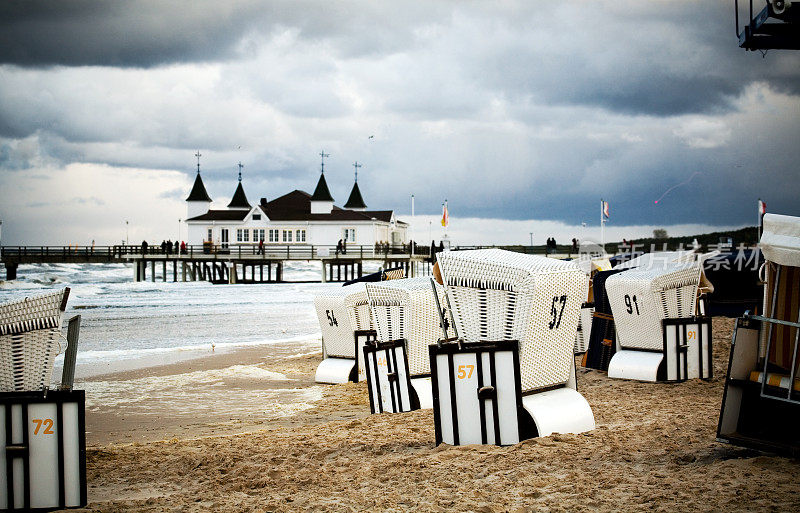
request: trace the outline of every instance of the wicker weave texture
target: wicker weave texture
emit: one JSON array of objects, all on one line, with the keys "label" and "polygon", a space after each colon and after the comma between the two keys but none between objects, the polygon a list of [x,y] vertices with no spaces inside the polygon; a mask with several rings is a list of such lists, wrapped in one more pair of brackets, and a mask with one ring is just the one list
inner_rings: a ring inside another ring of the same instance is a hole
[{"label": "wicker weave texture", "polygon": [[[372,320],[366,288],[364,284],[354,284],[346,288],[346,294],[344,299],[345,305],[351,325],[357,330],[363,331],[376,329]],[[358,286],[357,290],[349,290],[355,287]]]},{"label": "wicker weave texture", "polygon": [[664,268],[642,270],[634,269],[609,277],[606,281],[606,292],[614,317],[618,333],[620,346],[628,348],[661,350],[663,346],[661,320],[667,318],[685,318],[695,315],[697,294],[701,270],[699,263],[690,262],[679,264],[671,264]]},{"label": "wicker weave texture", "polygon": [[17,300],[0,304],[0,391],[34,391],[49,387],[53,369],[53,362],[61,347],[61,326],[64,312],[61,308],[64,302],[65,289],[51,294]]},{"label": "wicker weave texture", "polygon": [[503,340],[518,340],[520,344],[520,363],[522,392],[563,384],[569,379],[580,309],[587,295],[587,282],[585,274],[573,263],[547,258],[493,249],[471,251],[445,252],[438,256],[459,335],[469,342]]},{"label": "wicker weave texture", "polygon": [[349,317],[345,303],[345,293],[340,289],[326,294],[315,296],[314,303],[319,322],[327,356],[347,358],[355,358],[354,329]]},{"label": "wicker weave texture", "polygon": [[[438,341],[443,335],[430,278],[412,278],[366,284],[373,319],[379,340],[384,341],[405,339],[409,370],[411,377],[429,374],[430,370],[428,346]],[[444,289],[437,285],[440,302],[444,299]]]}]

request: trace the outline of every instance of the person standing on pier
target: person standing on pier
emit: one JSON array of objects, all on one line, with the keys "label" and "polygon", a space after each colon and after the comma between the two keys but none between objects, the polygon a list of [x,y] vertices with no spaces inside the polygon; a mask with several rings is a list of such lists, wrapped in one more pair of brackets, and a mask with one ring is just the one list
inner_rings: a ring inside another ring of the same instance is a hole
[{"label": "person standing on pier", "polygon": [[264,249],[264,243],[263,238],[261,238],[259,239],[258,250],[258,254],[263,255],[265,254]]},{"label": "person standing on pier", "polygon": [[143,239],[141,246],[142,251],[142,255],[146,255],[147,254],[148,246],[147,242],[144,240]]}]

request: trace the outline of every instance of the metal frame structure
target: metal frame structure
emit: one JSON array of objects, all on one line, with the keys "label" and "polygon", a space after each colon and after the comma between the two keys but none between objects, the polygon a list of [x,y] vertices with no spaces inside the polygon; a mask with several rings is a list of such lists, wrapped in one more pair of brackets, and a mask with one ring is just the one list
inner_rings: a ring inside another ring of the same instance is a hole
[{"label": "metal frame structure", "polygon": [[790,0],[767,0],[766,4],[763,9],[754,15],[753,6],[753,0],[749,0],[749,10],[748,21],[742,28],[740,33],[739,2],[735,0],[735,16],[736,32],[739,46],[749,51],[777,49],[800,50],[800,5],[794,5]]},{"label": "metal frame structure", "polygon": [[717,440],[758,449],[800,456],[800,432],[796,429],[800,422],[800,382],[798,368],[800,353],[800,218],[766,213],[764,220],[764,230],[759,245],[765,257],[764,272],[764,315],[753,315],[748,312],[738,320],[734,332],[717,433]]}]

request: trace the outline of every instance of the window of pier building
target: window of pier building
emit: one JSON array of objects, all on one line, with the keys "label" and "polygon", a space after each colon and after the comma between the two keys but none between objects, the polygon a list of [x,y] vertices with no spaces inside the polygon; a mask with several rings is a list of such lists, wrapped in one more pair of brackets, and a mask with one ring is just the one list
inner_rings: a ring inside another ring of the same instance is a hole
[{"label": "window of pier building", "polygon": [[252,216],[252,220],[261,220],[261,214],[254,213]]},{"label": "window of pier building", "polygon": [[268,232],[268,241],[274,243],[280,242],[279,241],[279,229],[269,229]]},{"label": "window of pier building", "polygon": [[297,229],[295,233],[295,242],[302,243],[306,242],[306,230],[304,229]]},{"label": "window of pier building", "polygon": [[355,228],[344,228],[343,231],[343,240],[348,243],[355,243],[356,241],[356,232]]},{"label": "window of pier building", "polygon": [[211,228],[207,228],[207,241],[212,242],[213,240],[213,229]]},{"label": "window of pier building", "polygon": [[265,230],[263,229],[253,229],[253,242],[265,241]]},{"label": "window of pier building", "polygon": [[291,229],[286,229],[282,230],[282,242],[292,242],[293,235]]}]

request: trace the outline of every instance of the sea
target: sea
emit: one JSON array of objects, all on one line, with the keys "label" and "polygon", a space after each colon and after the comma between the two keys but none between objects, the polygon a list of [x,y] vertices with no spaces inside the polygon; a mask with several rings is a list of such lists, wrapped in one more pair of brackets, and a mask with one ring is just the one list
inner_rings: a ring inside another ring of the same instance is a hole
[{"label": "sea", "polygon": [[[229,351],[248,346],[289,343],[295,345],[298,355],[321,348],[320,330],[312,299],[317,295],[342,285],[334,283],[287,283],[216,285],[207,282],[133,281],[133,266],[125,264],[40,264],[19,266],[17,281],[0,281],[0,303],[67,287],[70,291],[65,320],[80,314],[81,322],[76,377],[83,378],[105,373],[135,369],[208,355],[210,351]],[[285,264],[284,279],[298,282],[320,279],[319,262],[294,262]],[[63,360],[63,350],[55,362],[54,376],[59,376]]]}]

